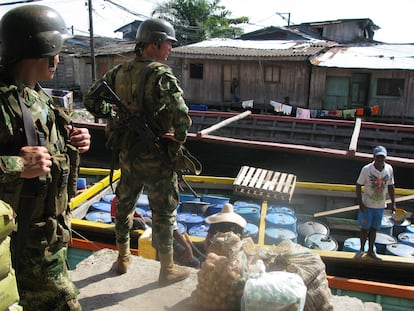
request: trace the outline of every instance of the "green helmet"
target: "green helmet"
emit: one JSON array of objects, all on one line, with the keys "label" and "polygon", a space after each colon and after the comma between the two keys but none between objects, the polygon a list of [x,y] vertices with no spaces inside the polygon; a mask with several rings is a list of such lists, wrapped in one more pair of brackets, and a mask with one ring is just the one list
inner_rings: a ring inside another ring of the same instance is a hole
[{"label": "green helmet", "polygon": [[6,60],[9,62],[25,58],[40,58],[57,55],[60,52],[64,41],[71,36],[68,31],[65,22],[59,13],[53,9],[49,7],[41,5],[24,5],[10,10],[4,15],[0,21],[0,39],[2,63]]},{"label": "green helmet", "polygon": [[140,25],[137,31],[136,38],[136,43],[160,43],[166,40],[171,40],[175,42],[178,40],[175,37],[175,31],[172,25],[168,21],[161,19],[153,18],[144,21]]}]

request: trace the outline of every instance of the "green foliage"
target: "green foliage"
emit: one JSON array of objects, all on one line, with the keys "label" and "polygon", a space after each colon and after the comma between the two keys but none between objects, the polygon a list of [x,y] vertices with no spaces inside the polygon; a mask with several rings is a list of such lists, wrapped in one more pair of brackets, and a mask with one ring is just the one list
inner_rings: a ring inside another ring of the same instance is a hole
[{"label": "green foliage", "polygon": [[179,45],[184,45],[201,41],[212,38],[233,38],[243,34],[243,29],[237,25],[249,22],[249,18],[245,16],[236,18],[228,18],[231,12],[221,5],[219,0],[171,0],[160,4],[155,8],[152,14],[155,17],[166,19],[174,26]]}]

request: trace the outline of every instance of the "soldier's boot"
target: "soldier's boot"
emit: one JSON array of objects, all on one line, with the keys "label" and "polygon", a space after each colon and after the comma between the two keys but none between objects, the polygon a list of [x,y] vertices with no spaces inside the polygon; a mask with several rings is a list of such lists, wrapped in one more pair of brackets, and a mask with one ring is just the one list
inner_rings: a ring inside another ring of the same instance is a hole
[{"label": "soldier's boot", "polygon": [[187,278],[190,273],[189,269],[178,265],[174,264],[173,257],[173,251],[165,254],[159,254],[159,256],[161,267],[159,277],[159,286],[166,286],[173,283],[178,282]]},{"label": "soldier's boot", "polygon": [[126,273],[128,268],[131,263],[132,257],[131,259],[130,244],[129,238],[125,243],[121,243],[123,244],[117,242],[116,244],[118,251],[118,257],[116,263],[116,272],[119,274],[124,274]]}]

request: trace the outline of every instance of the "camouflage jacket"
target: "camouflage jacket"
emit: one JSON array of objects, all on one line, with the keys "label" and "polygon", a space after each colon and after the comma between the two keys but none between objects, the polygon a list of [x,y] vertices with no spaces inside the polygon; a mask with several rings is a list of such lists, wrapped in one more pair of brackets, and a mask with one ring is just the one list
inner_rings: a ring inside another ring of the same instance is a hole
[{"label": "camouflage jacket", "polygon": [[[110,104],[98,99],[91,97],[91,90],[104,79],[119,97],[121,101],[131,114],[140,116],[144,115],[150,126],[154,132],[159,135],[166,133],[170,133],[174,134],[175,138],[180,141],[185,141],[188,129],[191,125],[191,119],[188,114],[188,108],[183,97],[183,92],[179,85],[177,78],[173,74],[170,67],[164,64],[153,62],[148,59],[136,58],[118,65],[105,74],[102,79],[97,81],[90,89],[84,98],[84,104],[87,109],[97,117],[104,118],[109,118],[114,117],[115,113]],[[151,66],[148,74],[145,78],[142,73],[148,66]],[[142,83],[146,84],[142,88]],[[117,114],[122,114],[121,110]]]}]

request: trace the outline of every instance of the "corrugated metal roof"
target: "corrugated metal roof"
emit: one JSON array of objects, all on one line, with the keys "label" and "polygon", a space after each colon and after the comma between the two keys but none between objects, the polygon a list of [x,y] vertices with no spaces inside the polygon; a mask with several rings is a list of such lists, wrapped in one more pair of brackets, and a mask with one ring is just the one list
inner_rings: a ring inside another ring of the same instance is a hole
[{"label": "corrugated metal roof", "polygon": [[391,69],[414,70],[414,44],[375,44],[377,45],[344,47],[332,47],[327,52],[317,55],[310,60],[313,65],[324,67],[351,68],[380,69]]},{"label": "corrugated metal roof", "polygon": [[330,44],[329,42],[321,40],[292,41],[268,40],[248,40],[226,39],[212,39],[193,44],[179,47],[173,49],[173,54],[190,55],[198,55],[222,57],[263,57],[308,57],[317,53]]}]

